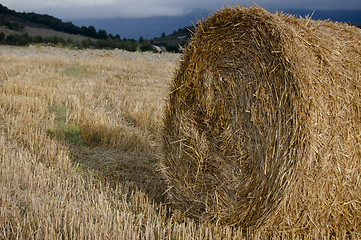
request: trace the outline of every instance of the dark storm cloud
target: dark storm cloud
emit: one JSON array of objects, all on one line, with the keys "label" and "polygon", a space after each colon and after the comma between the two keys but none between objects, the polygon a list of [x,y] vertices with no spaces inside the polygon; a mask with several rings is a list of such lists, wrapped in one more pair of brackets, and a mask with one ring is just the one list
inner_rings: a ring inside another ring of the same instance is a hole
[{"label": "dark storm cloud", "polygon": [[[185,0],[181,1],[177,0],[46,0],[2,0],[1,3],[10,8],[19,11],[43,13],[51,14],[61,18],[102,18],[125,17],[139,18],[140,17],[163,16],[179,16],[196,9],[208,9],[212,10],[221,9],[225,4],[230,5],[235,5],[238,3],[241,5],[250,5],[250,1],[216,0]],[[307,9],[361,9],[361,0],[267,0],[255,0],[253,2],[262,7],[274,10],[280,10],[300,8]]]}]

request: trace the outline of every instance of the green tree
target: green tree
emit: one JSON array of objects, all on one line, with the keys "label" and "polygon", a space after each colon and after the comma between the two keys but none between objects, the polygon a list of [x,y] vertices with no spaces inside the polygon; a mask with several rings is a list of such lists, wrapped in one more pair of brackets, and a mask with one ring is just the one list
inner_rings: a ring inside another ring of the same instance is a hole
[{"label": "green tree", "polygon": [[19,45],[21,37],[19,34],[11,34],[7,36],[5,42],[6,40],[6,44],[11,45]]},{"label": "green tree", "polygon": [[58,43],[58,37],[56,36],[48,36],[44,38],[44,42],[47,43],[55,44]]},{"label": "green tree", "polygon": [[102,39],[98,40],[95,42],[95,47],[99,49],[106,48],[107,46],[106,40]]},{"label": "green tree", "polygon": [[97,38],[97,34],[96,30],[94,26],[90,26],[88,27],[82,26],[80,30],[80,34],[84,36],[87,36],[93,38]]},{"label": "green tree", "polygon": [[32,38],[26,33],[25,33],[21,35],[19,40],[19,44],[24,46],[25,45],[26,45],[32,42]]},{"label": "green tree", "polygon": [[80,29],[80,35],[87,36],[86,33],[87,35],[88,28],[84,26],[83,25]]},{"label": "green tree", "polygon": [[36,36],[32,38],[32,41],[35,43],[43,43],[44,41],[43,37],[39,35],[40,36]]},{"label": "green tree", "polygon": [[85,48],[94,47],[94,42],[90,39],[89,38],[82,40],[81,45],[81,46]]},{"label": "green tree", "polygon": [[70,47],[74,46],[74,40],[70,38],[68,38],[66,42],[66,45]]},{"label": "green tree", "polygon": [[139,42],[141,42],[141,44],[144,40],[145,39],[141,36],[140,35]]},{"label": "green tree", "polygon": [[95,27],[93,26],[89,26],[88,29],[88,36],[91,37],[96,38],[97,37],[97,33]]},{"label": "green tree", "polygon": [[1,4],[0,5],[0,13],[7,14],[14,14],[14,11],[9,9]]},{"label": "green tree", "polygon": [[103,39],[104,40],[108,38],[108,35],[106,31],[104,30],[99,30],[97,34],[97,38],[99,39]]},{"label": "green tree", "polygon": [[168,45],[167,47],[166,45],[166,50],[169,52],[178,53],[179,51],[179,47],[176,45]]},{"label": "green tree", "polygon": [[5,37],[5,35],[2,31],[0,34],[0,42],[4,41]]},{"label": "green tree", "polygon": [[142,42],[142,43],[140,47],[141,51],[145,52],[146,51],[153,51],[153,47],[149,41],[146,41]]}]

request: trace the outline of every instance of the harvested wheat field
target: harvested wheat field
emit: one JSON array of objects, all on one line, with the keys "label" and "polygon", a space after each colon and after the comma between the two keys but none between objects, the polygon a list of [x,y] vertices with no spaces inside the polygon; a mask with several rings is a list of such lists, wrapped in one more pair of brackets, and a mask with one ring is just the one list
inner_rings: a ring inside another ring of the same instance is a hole
[{"label": "harvested wheat field", "polygon": [[[203,23],[183,58],[176,54],[131,53],[119,50],[74,50],[42,46],[16,47],[0,46],[0,239],[254,239],[327,239],[360,237],[359,211],[360,207],[360,44],[356,40],[361,34],[349,26],[295,19],[287,16],[269,14],[258,8],[244,8],[224,10]],[[238,35],[242,29],[229,16],[248,18],[253,10],[255,14],[247,24],[260,26]],[[224,43],[215,40],[213,49],[207,49],[207,36],[219,30],[227,36]],[[297,51],[283,44],[284,34],[298,44]],[[212,23],[218,18],[216,22],[239,30],[226,32]],[[315,40],[313,32],[332,33],[326,44],[322,34]],[[247,45],[241,38],[258,40]],[[309,51],[307,43],[320,52]],[[271,26],[275,27],[272,36],[268,31]],[[164,172],[160,174],[159,158]],[[183,174],[182,179],[173,170]],[[293,31],[281,31],[292,27]],[[270,36],[278,41],[269,41]],[[342,39],[345,46],[339,46]]]},{"label": "harvested wheat field", "polygon": [[[60,48],[39,46],[21,47],[0,46],[0,239],[135,239],[241,239],[244,233],[241,229],[219,225],[205,221],[199,222],[185,217],[178,211],[169,206],[164,194],[166,187],[158,171],[158,157],[161,148],[160,139],[165,101],[172,77],[180,58],[178,54],[131,53],[120,50],[71,50]],[[255,233],[248,233],[248,236],[260,236]]]},{"label": "harvested wheat field", "polygon": [[308,18],[297,19],[292,16],[279,13],[272,14],[258,7],[236,7],[223,9],[199,24],[196,34],[186,49],[172,84],[164,121],[162,169],[168,184],[168,194],[174,205],[188,216],[196,219],[213,221],[259,231],[285,233],[287,237],[302,236],[306,238],[361,238],[361,30],[349,25],[324,21],[315,21]]}]

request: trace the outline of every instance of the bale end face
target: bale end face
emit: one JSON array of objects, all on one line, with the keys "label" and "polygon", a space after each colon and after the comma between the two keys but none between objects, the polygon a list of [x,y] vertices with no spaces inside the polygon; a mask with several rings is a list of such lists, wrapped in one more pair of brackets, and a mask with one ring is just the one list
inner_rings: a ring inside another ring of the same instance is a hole
[{"label": "bale end face", "polygon": [[[174,203],[190,216],[218,220],[228,224],[236,224],[244,227],[269,225],[277,220],[279,225],[286,224],[279,216],[288,216],[284,209],[296,206],[306,208],[310,203],[298,203],[299,199],[312,194],[306,190],[302,194],[300,186],[311,185],[304,175],[315,177],[318,170],[310,170],[307,165],[310,161],[317,162],[313,156],[315,126],[314,115],[325,111],[320,106],[316,107],[312,106],[312,97],[318,85],[313,82],[313,74],[320,74],[319,57],[323,58],[327,51],[311,46],[300,34],[312,32],[307,28],[323,27],[328,30],[338,28],[330,23],[321,23],[310,20],[298,19],[280,14],[272,14],[258,7],[245,8],[237,7],[225,9],[216,13],[205,21],[199,23],[197,32],[187,47],[179,68],[172,84],[164,119],[163,156],[162,160],[163,172],[170,187],[169,194]],[[309,40],[322,38],[326,36],[311,35]],[[300,55],[295,54],[295,49],[300,50]],[[327,97],[323,92],[319,98]],[[293,201],[289,206],[287,201]]]}]

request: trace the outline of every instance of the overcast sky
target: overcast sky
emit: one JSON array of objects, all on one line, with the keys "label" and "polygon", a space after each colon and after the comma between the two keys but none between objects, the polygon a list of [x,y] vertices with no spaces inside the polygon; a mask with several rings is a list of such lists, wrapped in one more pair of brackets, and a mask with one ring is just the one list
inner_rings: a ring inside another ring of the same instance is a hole
[{"label": "overcast sky", "polygon": [[[120,17],[133,18],[157,16],[179,16],[190,12],[195,9],[205,9],[214,10],[221,9],[225,4],[230,5],[235,5],[238,3],[241,5],[250,5],[250,1],[238,0],[160,0],[0,0],[0,3],[11,9],[22,12],[32,12],[49,14],[62,19],[101,18],[109,18]],[[346,9],[361,10],[361,0],[255,0],[254,3],[265,8],[272,10],[282,10],[299,8],[308,9],[325,9],[329,10]]]}]

